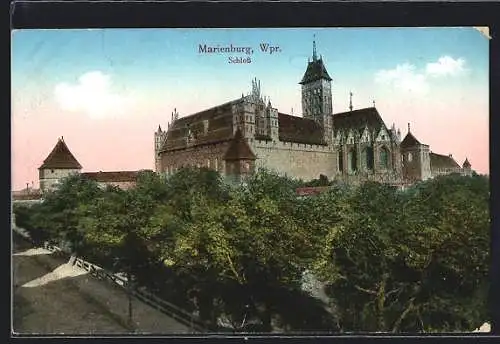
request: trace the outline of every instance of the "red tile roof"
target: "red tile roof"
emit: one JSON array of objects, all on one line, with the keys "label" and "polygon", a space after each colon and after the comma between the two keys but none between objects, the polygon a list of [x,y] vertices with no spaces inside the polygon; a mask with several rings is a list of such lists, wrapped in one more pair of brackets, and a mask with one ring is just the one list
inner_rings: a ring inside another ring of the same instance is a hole
[{"label": "red tile roof", "polygon": [[238,128],[231,143],[227,150],[223,160],[229,161],[233,160],[255,160],[256,158],[255,154],[252,151],[247,142],[243,137],[241,132]]},{"label": "red tile roof", "polygon": [[430,153],[430,161],[431,169],[449,169],[460,168],[459,164],[454,160],[452,156],[442,155],[434,153]]},{"label": "red tile roof", "polygon": [[[242,99],[238,99],[203,111],[195,114],[180,118],[173,122],[168,131],[167,138],[162,148],[162,152],[187,148],[186,138],[191,131],[192,136],[192,142],[189,146],[194,146],[224,142],[233,139],[233,127],[232,106],[242,101]],[[208,127],[205,133],[205,121],[207,121]]]},{"label": "red tile roof", "polygon": [[327,186],[324,186],[320,187],[303,187],[296,189],[296,194],[300,196],[303,196],[316,195],[329,190],[327,189],[331,188]]},{"label": "red tile roof", "polygon": [[138,177],[139,171],[115,171],[111,172],[87,172],[80,174],[89,179],[99,182],[107,183],[118,182],[136,182]]},{"label": "red tile roof", "polygon": [[364,108],[340,113],[333,114],[333,127],[335,131],[345,132],[350,129],[357,130],[359,135],[361,135],[366,127],[372,132],[376,135],[380,130],[383,127],[387,129],[378,111],[373,107],[368,108]]},{"label": "red tile roof", "polygon": [[67,146],[62,137],[57,140],[58,141],[56,145],[40,167],[38,169],[81,169],[82,167],[73,155]]},{"label": "red tile roof", "polygon": [[311,119],[289,115],[282,113],[278,113],[279,129],[279,141],[309,144],[325,145],[326,144],[323,138],[323,129],[317,122]]},{"label": "red tile roof", "polygon": [[408,147],[412,147],[421,145],[421,143],[410,133],[412,132],[408,132],[408,133],[401,143],[401,147],[404,148]]}]

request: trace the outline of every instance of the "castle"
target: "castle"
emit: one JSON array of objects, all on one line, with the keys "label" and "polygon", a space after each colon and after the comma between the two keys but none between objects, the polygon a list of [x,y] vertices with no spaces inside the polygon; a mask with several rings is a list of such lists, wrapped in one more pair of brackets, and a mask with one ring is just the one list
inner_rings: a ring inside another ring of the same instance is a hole
[{"label": "castle", "polygon": [[[194,114],[180,118],[176,110],[172,114],[172,120],[165,132],[160,125],[154,136],[155,172],[168,175],[185,166],[206,167],[217,171],[229,180],[240,181],[260,168],[273,170],[283,175],[308,181],[324,176],[331,180],[337,180],[352,184],[370,180],[402,186],[444,174],[457,173],[469,176],[473,171],[467,158],[461,166],[449,155],[442,155],[431,152],[429,146],[420,142],[413,134],[409,124],[406,136],[401,141],[401,132],[394,127],[388,128],[375,106],[353,110],[352,96],[348,112],[333,113],[332,80],[321,57],[317,55],[315,43],[313,41],[313,52],[300,83],[302,91],[302,117],[294,116],[280,112],[261,93],[260,82],[253,80],[252,90],[248,95]],[[44,192],[51,189],[63,178],[75,173],[81,173],[82,167],[61,137],[39,169],[40,191]],[[100,172],[82,173],[85,177],[96,181],[102,186],[111,184],[123,188],[129,188],[135,185],[139,171]]]},{"label": "castle", "polygon": [[473,171],[467,158],[461,167],[450,155],[442,155],[431,152],[428,145],[421,143],[412,133],[408,123],[408,132],[402,141],[400,131],[393,125],[389,130],[375,106],[367,108],[353,110],[351,97],[349,112],[333,113],[332,80],[321,57],[317,55],[315,42],[313,42],[313,52],[300,83],[302,92],[302,117],[286,114],[273,107],[270,101],[261,95],[260,82],[253,80],[251,94],[197,113],[180,118],[176,110],[172,114],[172,120],[165,132],[160,125],[154,134],[155,156],[155,170],[160,173],[170,174],[184,166],[206,167],[219,171],[222,175],[231,179],[240,180],[261,167],[287,176],[304,180],[313,180],[324,174],[330,180],[339,180],[353,184],[369,180],[399,185],[406,185],[442,174],[457,173],[468,175]]}]

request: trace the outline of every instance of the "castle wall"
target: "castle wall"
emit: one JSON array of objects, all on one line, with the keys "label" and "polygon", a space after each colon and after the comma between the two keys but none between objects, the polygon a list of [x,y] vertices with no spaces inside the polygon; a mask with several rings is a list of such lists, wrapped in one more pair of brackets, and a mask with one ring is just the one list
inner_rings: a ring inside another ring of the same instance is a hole
[{"label": "castle wall", "polygon": [[318,179],[321,173],[329,178],[333,178],[337,171],[337,155],[331,147],[314,145],[285,142],[274,142],[268,141],[254,140],[249,143],[257,157],[256,164],[256,168],[266,168],[288,176],[305,180]]},{"label": "castle wall", "polygon": [[61,180],[73,174],[77,174],[81,171],[78,169],[43,169],[39,171],[39,177],[40,189],[43,191],[47,191],[55,188],[57,183]]},{"label": "castle wall", "polygon": [[207,167],[216,170],[222,174],[225,174],[225,162],[223,159],[230,142],[224,142],[224,143],[202,146],[196,146],[181,150],[165,152],[161,153],[161,168],[159,172],[169,174],[173,173],[180,168],[189,166],[194,167]]}]

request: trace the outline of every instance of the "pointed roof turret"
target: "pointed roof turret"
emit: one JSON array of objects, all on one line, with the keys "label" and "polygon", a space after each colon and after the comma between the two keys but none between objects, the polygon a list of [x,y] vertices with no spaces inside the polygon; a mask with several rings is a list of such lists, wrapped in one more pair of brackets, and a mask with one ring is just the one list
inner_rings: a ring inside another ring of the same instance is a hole
[{"label": "pointed roof turret", "polygon": [[470,168],[471,166],[470,162],[469,162],[468,158],[466,158],[462,166],[464,168]]},{"label": "pointed roof turret", "polygon": [[315,37],[315,33],[313,36],[313,52],[312,56],[314,62],[315,60],[316,62],[317,58],[316,44]]},{"label": "pointed roof turret", "polygon": [[330,81],[332,80],[328,73],[321,57],[319,59],[317,58],[316,43],[315,38],[313,41],[313,52],[312,61],[309,61],[306,71],[302,79],[299,84],[306,84],[315,81],[324,79],[325,80]]},{"label": "pointed roof turret", "polygon": [[234,135],[234,136],[230,145],[228,148],[224,157],[224,160],[228,161],[233,160],[255,160],[256,158],[255,154],[254,154],[246,141],[243,136],[239,128],[238,128]]},{"label": "pointed roof turret", "polygon": [[80,169],[83,167],[81,165],[73,155],[69,149],[64,141],[63,137],[61,137],[51,152],[38,169]]},{"label": "pointed roof turret", "polygon": [[161,133],[162,131],[161,125],[159,125],[158,128],[157,132]]}]

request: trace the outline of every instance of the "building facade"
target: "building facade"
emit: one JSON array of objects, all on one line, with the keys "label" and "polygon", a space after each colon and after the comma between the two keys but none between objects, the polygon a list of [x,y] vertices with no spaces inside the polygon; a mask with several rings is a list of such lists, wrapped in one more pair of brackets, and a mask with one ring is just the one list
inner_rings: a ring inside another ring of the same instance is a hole
[{"label": "building facade", "polygon": [[240,178],[262,167],[295,178],[306,180],[316,179],[321,175],[327,176],[329,180],[340,180],[353,184],[370,180],[400,185],[427,179],[439,174],[456,172],[466,174],[471,172],[470,164],[467,160],[461,168],[450,156],[444,156],[430,152],[429,146],[419,142],[411,132],[409,125],[407,135],[401,141],[401,132],[393,126],[388,128],[375,106],[354,110],[352,106],[352,93],[349,112],[333,113],[332,80],[322,58],[317,55],[315,43],[313,41],[313,53],[307,64],[306,70],[300,82],[302,94],[302,117],[283,113],[274,107],[269,99],[263,98],[258,80],[252,80],[252,90],[248,95],[197,113],[179,118],[177,110],[172,113],[172,120],[165,132],[159,127],[154,135],[155,149],[155,171],[170,174],[185,166],[207,167],[215,170],[228,177]]},{"label": "building facade", "polygon": [[106,187],[107,185],[116,186],[123,189],[127,189],[135,186],[140,171],[121,171],[105,172],[101,171],[97,172],[81,172],[82,166],[71,152],[65,142],[61,136],[51,152],[39,168],[39,178],[40,190],[30,190],[28,189],[13,193],[13,195],[18,198],[29,196],[20,196],[26,194],[32,195],[36,194],[39,199],[44,192],[52,190],[57,187],[61,180],[74,174],[79,174],[88,179],[97,182],[99,186]]},{"label": "building facade", "polygon": [[80,173],[82,166],[73,155],[66,144],[62,136],[58,141],[53,149],[43,163],[39,168],[39,183],[41,192],[43,192],[54,189],[61,180],[71,175]]}]

